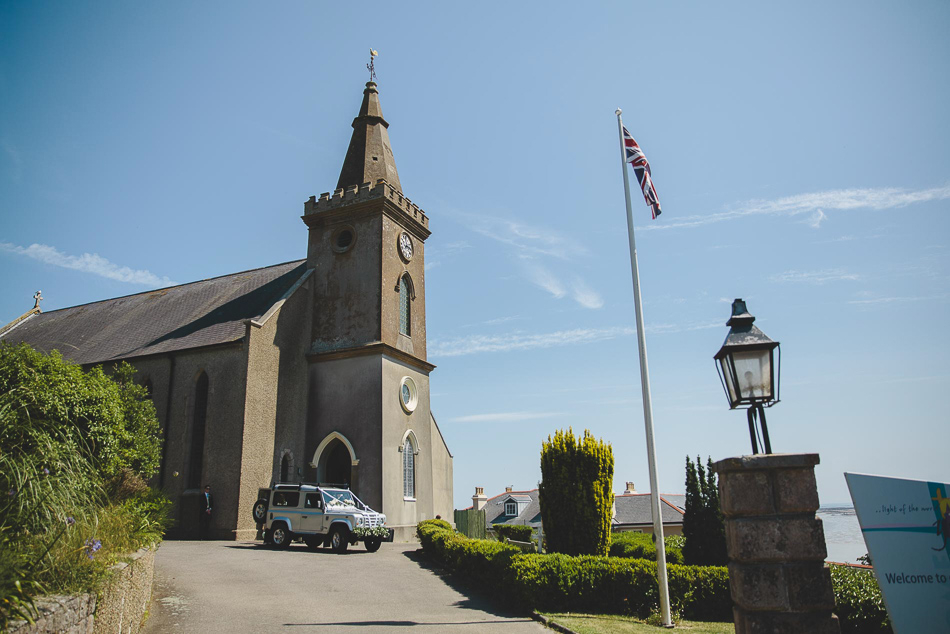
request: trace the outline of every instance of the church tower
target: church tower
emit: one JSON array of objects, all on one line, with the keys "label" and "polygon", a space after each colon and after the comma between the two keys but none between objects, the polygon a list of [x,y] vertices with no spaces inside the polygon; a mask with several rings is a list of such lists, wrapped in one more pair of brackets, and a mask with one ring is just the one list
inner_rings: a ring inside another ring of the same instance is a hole
[{"label": "church tower", "polygon": [[310,365],[306,453],[312,458],[308,480],[348,484],[365,503],[387,514],[389,525],[408,529],[420,520],[448,513],[452,507],[452,460],[429,408],[429,374],[435,367],[426,360],[425,278],[424,272],[425,240],[430,236],[428,216],[403,194],[375,81],[366,83],[359,115],[352,122],[353,131],[335,192],[311,198],[305,203],[303,219],[309,230],[307,266],[313,271],[313,307],[308,360]]}]

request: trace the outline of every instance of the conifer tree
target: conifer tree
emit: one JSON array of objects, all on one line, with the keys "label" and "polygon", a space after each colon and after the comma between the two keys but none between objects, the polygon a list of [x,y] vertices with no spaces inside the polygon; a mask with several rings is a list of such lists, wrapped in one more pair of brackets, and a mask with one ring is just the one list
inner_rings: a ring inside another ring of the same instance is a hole
[{"label": "conifer tree", "polygon": [[695,466],[688,455],[686,461],[685,504],[685,511],[683,519],[683,532],[686,542],[683,548],[684,561],[689,565],[700,559],[703,548],[702,519],[703,502]]},{"label": "conifer tree", "polygon": [[717,478],[713,468],[711,457],[707,457],[707,484],[708,496],[705,504],[708,513],[707,526],[709,532],[708,547],[710,558],[710,565],[728,565],[728,558],[724,522],[718,490]]},{"label": "conifer tree", "polygon": [[606,555],[609,549],[613,499],[612,486],[614,461],[611,446],[601,440],[596,440],[587,429],[579,443],[570,428],[566,432],[560,429],[542,445],[541,460],[542,481],[539,487],[539,500],[548,551],[576,555],[581,554]]},{"label": "conifer tree", "polygon": [[687,455],[686,462],[686,493],[685,512],[683,520],[683,533],[686,540],[683,550],[685,563],[691,565],[726,565],[728,560],[723,519],[720,506],[716,476],[713,470],[711,458],[707,460],[707,468],[704,468],[698,455],[694,464]]}]

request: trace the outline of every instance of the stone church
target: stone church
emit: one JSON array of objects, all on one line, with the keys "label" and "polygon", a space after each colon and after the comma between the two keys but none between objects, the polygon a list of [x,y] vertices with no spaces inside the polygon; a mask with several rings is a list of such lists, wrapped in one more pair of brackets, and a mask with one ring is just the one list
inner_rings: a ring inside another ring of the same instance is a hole
[{"label": "stone church", "polygon": [[59,350],[63,356],[87,367],[129,361],[152,396],[164,434],[162,467],[157,482],[175,502],[173,536],[188,538],[196,536],[201,486],[211,484],[214,495],[213,536],[223,539],[253,539],[257,532],[250,512],[260,489],[278,481],[346,484],[368,505],[386,514],[398,541],[411,539],[416,522],[439,515],[452,517],[453,459],[430,409],[429,374],[435,367],[426,360],[424,256],[430,225],[425,212],[403,195],[375,82],[368,82],[335,191],[305,201],[302,219],[309,233],[306,259],[48,312],[35,308],[0,330],[0,342],[27,343],[42,351]]}]

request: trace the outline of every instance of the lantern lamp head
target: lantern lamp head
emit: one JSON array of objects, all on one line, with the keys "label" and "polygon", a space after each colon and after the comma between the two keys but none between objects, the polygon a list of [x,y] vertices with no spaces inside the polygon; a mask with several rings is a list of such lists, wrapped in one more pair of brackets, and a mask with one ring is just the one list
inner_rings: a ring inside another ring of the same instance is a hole
[{"label": "lantern lamp head", "polygon": [[716,365],[731,409],[759,406],[769,407],[779,401],[780,355],[780,343],[772,340],[754,325],[755,317],[751,315],[742,299],[736,299],[732,305],[732,314],[726,325],[731,328],[721,348],[715,355]]}]

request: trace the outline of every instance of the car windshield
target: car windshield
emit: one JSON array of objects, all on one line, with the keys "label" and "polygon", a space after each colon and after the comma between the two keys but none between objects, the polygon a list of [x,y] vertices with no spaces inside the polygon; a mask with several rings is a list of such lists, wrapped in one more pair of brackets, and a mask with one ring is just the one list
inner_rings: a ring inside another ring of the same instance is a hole
[{"label": "car windshield", "polygon": [[357,507],[358,505],[354,497],[351,492],[344,490],[324,490],[323,493],[327,507]]}]

